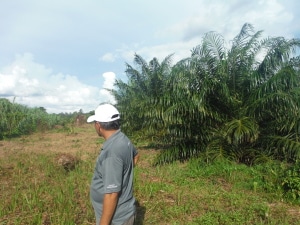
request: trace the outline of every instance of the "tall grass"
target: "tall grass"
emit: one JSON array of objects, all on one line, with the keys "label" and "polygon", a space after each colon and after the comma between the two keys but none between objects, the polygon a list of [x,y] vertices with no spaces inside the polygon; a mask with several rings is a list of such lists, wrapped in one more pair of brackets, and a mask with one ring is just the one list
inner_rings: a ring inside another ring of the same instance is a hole
[{"label": "tall grass", "polygon": [[[32,108],[19,104],[10,101],[6,99],[0,98],[0,140],[6,138],[17,137],[26,134],[30,134],[37,131],[44,132],[53,128],[58,125],[62,126],[66,130],[70,133],[74,133],[74,125],[76,121],[76,116],[84,114],[81,112],[76,112],[68,114],[64,113],[56,114],[48,114],[43,107],[38,107]],[[85,119],[84,117],[81,117],[81,121]]]}]

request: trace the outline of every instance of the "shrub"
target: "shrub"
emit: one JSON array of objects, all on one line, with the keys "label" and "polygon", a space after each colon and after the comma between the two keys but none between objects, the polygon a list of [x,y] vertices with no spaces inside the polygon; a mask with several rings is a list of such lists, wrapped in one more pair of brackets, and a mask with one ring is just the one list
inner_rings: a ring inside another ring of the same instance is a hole
[{"label": "shrub", "polygon": [[283,189],[284,195],[286,198],[291,199],[295,201],[300,202],[300,163],[298,162],[289,168],[285,171],[283,179],[282,184],[281,183]]}]

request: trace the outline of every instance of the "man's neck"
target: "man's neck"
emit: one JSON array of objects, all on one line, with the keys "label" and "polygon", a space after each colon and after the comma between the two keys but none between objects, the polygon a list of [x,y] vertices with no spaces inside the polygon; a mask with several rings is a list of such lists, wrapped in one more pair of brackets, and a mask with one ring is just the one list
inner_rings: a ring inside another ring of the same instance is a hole
[{"label": "man's neck", "polygon": [[118,131],[116,130],[106,130],[106,131],[102,133],[103,138],[106,140],[110,137],[115,133]]}]

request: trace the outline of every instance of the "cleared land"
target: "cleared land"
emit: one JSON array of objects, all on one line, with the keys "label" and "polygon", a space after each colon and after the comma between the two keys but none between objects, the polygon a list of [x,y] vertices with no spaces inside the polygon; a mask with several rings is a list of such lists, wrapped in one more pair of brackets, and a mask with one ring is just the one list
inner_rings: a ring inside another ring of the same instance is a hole
[{"label": "cleared land", "polygon": [[[0,225],[25,224],[55,224],[59,225],[78,224],[94,224],[94,216],[92,207],[89,200],[89,186],[94,167],[94,163],[103,140],[96,136],[92,125],[85,125],[77,128],[70,134],[65,131],[57,131],[35,134],[11,140],[0,141]],[[222,164],[203,167],[197,161],[186,163],[175,163],[165,166],[153,167],[151,164],[158,151],[147,149],[137,145],[141,156],[139,163],[135,170],[135,195],[137,199],[138,211],[138,220],[136,224],[251,224],[300,224],[300,206],[283,201],[276,193],[267,193],[255,181],[256,172],[250,168],[242,165]],[[60,161],[61,157],[70,157],[76,164],[74,169],[66,170],[61,165]]]}]

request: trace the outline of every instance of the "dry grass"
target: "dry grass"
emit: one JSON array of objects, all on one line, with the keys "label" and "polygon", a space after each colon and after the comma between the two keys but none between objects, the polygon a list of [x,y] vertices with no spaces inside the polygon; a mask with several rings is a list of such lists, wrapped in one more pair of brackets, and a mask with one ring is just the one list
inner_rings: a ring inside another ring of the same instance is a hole
[{"label": "dry grass", "polygon": [[[93,125],[84,125],[75,128],[75,132],[71,134],[60,132],[51,132],[32,135],[11,140],[0,141],[0,176],[1,182],[0,193],[2,208],[0,206],[0,225],[19,224],[41,224],[45,225],[52,224],[60,225],[77,224],[94,224],[94,217],[92,207],[89,201],[89,184],[93,171],[94,163],[103,140],[96,136]],[[139,163],[135,170],[135,193],[138,203],[138,213],[137,224],[247,224],[300,224],[300,207],[295,205],[284,202],[270,193],[266,193],[245,189],[238,188],[239,178],[228,178],[220,176],[206,176],[205,174],[191,171],[189,164],[176,163],[164,166],[152,167],[151,164],[158,151],[138,149],[141,155]],[[59,160],[67,156],[77,162],[75,170],[68,172],[60,168]]]},{"label": "dry grass", "polygon": [[87,125],[76,127],[74,134],[68,134],[64,132],[54,132],[38,133],[23,137],[4,141],[0,141],[0,158],[6,157],[13,154],[20,153],[35,153],[35,154],[52,152],[50,153],[67,153],[76,154],[81,151],[92,153],[99,148],[99,138],[96,134],[92,125]]}]

